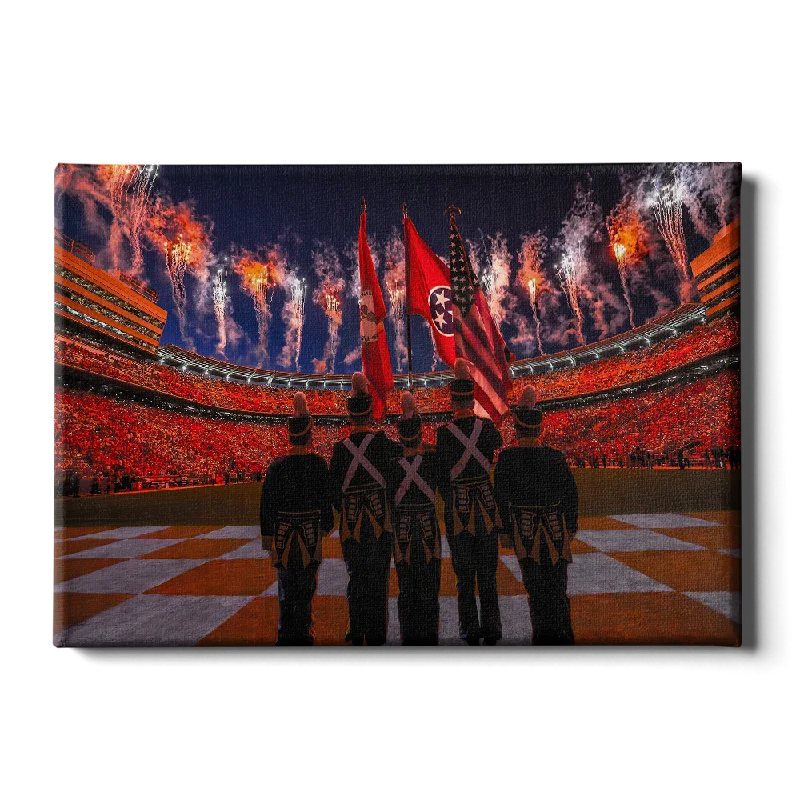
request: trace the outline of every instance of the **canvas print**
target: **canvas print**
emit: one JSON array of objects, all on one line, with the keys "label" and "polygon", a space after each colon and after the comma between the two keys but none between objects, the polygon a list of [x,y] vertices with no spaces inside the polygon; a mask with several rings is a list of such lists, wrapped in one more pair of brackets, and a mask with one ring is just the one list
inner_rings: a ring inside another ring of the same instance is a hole
[{"label": "canvas print", "polygon": [[732,162],[592,165],[281,166],[59,165],[55,173],[54,294],[55,539],[54,643],[59,646],[458,646],[647,644],[736,646],[740,643],[740,442],[739,303],[741,166]]}]

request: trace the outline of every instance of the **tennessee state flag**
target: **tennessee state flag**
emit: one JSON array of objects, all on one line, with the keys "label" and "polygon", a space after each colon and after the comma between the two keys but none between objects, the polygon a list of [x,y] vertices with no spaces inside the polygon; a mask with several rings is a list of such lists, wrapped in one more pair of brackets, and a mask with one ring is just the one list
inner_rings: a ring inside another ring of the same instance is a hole
[{"label": "tennessee state flag", "polygon": [[384,326],[386,309],[367,239],[366,228],[366,209],[361,213],[358,244],[358,253],[360,284],[360,331],[362,350],[362,370],[370,382],[373,399],[373,417],[380,419],[384,416],[386,395],[394,386],[391,362]]},{"label": "tennessee state flag", "polygon": [[406,216],[403,221],[406,257],[408,261],[409,286],[407,288],[407,301],[410,314],[416,314],[426,319],[430,325],[439,359],[452,368],[456,358],[453,315],[449,269],[422,239],[410,219]]}]

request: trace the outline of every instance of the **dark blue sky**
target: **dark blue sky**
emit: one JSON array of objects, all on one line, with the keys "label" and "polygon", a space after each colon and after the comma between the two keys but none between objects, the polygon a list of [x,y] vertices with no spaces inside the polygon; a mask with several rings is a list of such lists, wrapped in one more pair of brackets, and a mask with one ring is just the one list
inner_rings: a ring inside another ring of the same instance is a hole
[{"label": "dark blue sky", "polygon": [[[381,251],[393,228],[401,226],[401,204],[405,201],[417,229],[437,253],[447,255],[448,227],[443,211],[452,202],[464,211],[459,221],[463,237],[475,240],[486,234],[504,234],[514,255],[519,248],[521,234],[542,229],[552,240],[573,203],[577,183],[589,188],[606,216],[622,196],[620,173],[635,175],[640,167],[619,165],[485,166],[343,166],[332,167],[182,166],[162,165],[153,193],[167,195],[175,202],[190,201],[199,217],[213,222],[213,249],[220,254],[229,253],[231,246],[253,250],[280,241],[287,250],[290,265],[309,277],[309,290],[300,369],[312,371],[312,360],[321,356],[327,334],[326,319],[310,298],[313,290],[312,254],[319,241],[334,246],[347,273],[350,267],[345,251],[357,236],[362,195],[368,203],[368,231]],[[162,343],[183,345],[161,252],[145,252],[146,278],[160,292],[160,303],[170,312]],[[96,228],[87,224],[80,203],[68,198],[56,200],[59,223],[67,234],[103,251]],[[359,342],[357,302],[347,297],[336,371],[353,371],[342,360]],[[243,293],[235,275],[228,279],[234,317],[253,341],[258,337],[251,299]],[[202,332],[194,337],[197,351],[215,356],[215,326],[213,318],[193,319],[192,306],[193,278],[187,277],[190,327],[201,327]],[[590,244],[590,261],[614,290],[620,290],[617,270],[606,241]],[[429,369],[432,355],[430,340],[421,320],[413,320],[415,369]],[[273,365],[284,341],[280,316],[283,294],[277,290],[273,298],[270,350]],[[690,259],[707,247],[705,240],[695,234],[684,215]],[[228,353],[229,360],[248,363],[255,359],[247,347]],[[634,304],[642,321],[653,313],[645,296]],[[551,254],[544,266],[551,275],[555,259]]]}]

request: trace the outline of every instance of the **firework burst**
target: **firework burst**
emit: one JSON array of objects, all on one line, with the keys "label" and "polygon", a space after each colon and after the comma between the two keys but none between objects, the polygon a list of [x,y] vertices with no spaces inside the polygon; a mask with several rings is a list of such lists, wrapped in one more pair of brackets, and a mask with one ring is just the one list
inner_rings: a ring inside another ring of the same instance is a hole
[{"label": "firework burst", "polygon": [[173,295],[181,320],[185,319],[186,291],[184,279],[192,254],[192,243],[184,241],[183,234],[178,233],[174,240],[164,240],[163,244],[166,266],[172,285]]},{"label": "firework burst", "polygon": [[314,300],[324,312],[328,323],[328,337],[325,347],[323,359],[315,361],[318,370],[333,371],[340,343],[339,329],[342,323],[342,298],[345,287],[341,263],[335,250],[329,245],[320,245],[313,255],[314,267],[319,283],[314,293]]},{"label": "firework burst", "polygon": [[150,242],[163,250],[166,268],[171,284],[182,336],[186,343],[193,346],[191,336],[187,333],[186,320],[187,293],[184,279],[188,273],[192,273],[203,285],[209,280],[207,263],[211,249],[210,230],[210,223],[205,223],[196,218],[191,208],[185,203],[174,205],[162,198],[158,198],[146,222],[144,232]]},{"label": "firework burst", "polygon": [[647,251],[646,240],[646,230],[643,222],[630,197],[626,195],[610,214],[606,221],[607,230],[613,253],[617,263],[624,295],[628,310],[630,328],[635,327],[630,288],[630,270],[641,261]]},{"label": "firework burst", "polygon": [[398,373],[404,370],[407,357],[407,348],[404,336],[406,290],[405,285],[405,255],[403,241],[399,232],[394,229],[386,245],[384,252],[385,274],[384,278],[389,299],[389,310],[392,323],[392,327],[394,350],[397,360],[397,369]]},{"label": "firework burst", "polygon": [[523,234],[522,239],[522,248],[518,256],[521,266],[517,276],[517,281],[527,293],[535,325],[536,344],[540,354],[544,354],[541,333],[541,327],[537,297],[537,291],[541,293],[548,290],[542,267],[547,244],[547,237],[539,230],[536,234]]},{"label": "firework burst", "polygon": [[158,174],[158,165],[105,165],[98,168],[98,175],[110,195],[116,225],[124,221],[126,226],[132,251],[132,269],[137,275],[143,270],[142,235],[148,217],[152,190]]},{"label": "firework burst", "polygon": [[293,276],[291,283],[290,299],[293,322],[292,327],[294,331],[294,362],[295,370],[299,370],[299,363],[301,350],[303,326],[305,314],[306,281]]},{"label": "firework burst", "polygon": [[234,270],[240,276],[244,290],[251,296],[257,321],[259,348],[265,363],[269,363],[268,341],[269,325],[271,317],[270,304],[272,293],[283,277],[283,259],[275,248],[263,254],[256,254],[244,251],[234,261]]},{"label": "firework burst", "polygon": [[579,288],[577,274],[577,262],[582,256],[579,249],[577,255],[570,250],[565,251],[557,267],[557,273],[563,289],[574,314],[577,325],[577,333],[579,340],[582,345],[586,343],[583,331],[583,315],[579,301]]},{"label": "firework burst", "polygon": [[213,278],[212,289],[214,314],[217,322],[218,332],[218,342],[217,349],[219,353],[224,354],[227,343],[226,328],[225,323],[227,299],[227,284],[225,270],[219,268]]},{"label": "firework burst", "polygon": [[681,185],[677,180],[661,188],[654,205],[654,214],[658,229],[666,244],[681,280],[680,294],[682,302],[690,302],[692,295],[692,283],[690,274],[683,222],[683,190]]},{"label": "firework burst", "polygon": [[577,323],[577,335],[581,345],[586,343],[583,327],[584,317],[579,303],[582,296],[594,304],[596,298],[589,285],[591,277],[587,254],[587,242],[598,240],[602,216],[600,208],[592,198],[591,192],[578,186],[574,203],[562,224],[562,230],[558,242],[562,256],[557,268],[558,276]]}]

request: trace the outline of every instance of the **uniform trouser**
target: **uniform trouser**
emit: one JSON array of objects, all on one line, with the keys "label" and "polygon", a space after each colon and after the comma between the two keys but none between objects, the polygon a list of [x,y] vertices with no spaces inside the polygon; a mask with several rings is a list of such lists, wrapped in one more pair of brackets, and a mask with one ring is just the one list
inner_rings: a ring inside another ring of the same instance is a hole
[{"label": "uniform trouser", "polygon": [[[482,520],[476,522],[476,534],[464,530],[456,535],[451,534],[447,536],[451,551],[453,568],[456,573],[460,635],[462,639],[473,639],[481,637],[494,640],[501,638],[502,630],[496,580],[498,561],[498,537],[495,531],[487,531]],[[475,593],[476,578],[480,605],[480,620]]]},{"label": "uniform trouser", "polygon": [[393,542],[391,533],[384,532],[381,536],[376,538],[373,531],[362,528],[360,541],[350,538],[342,542],[343,555],[349,576],[347,595],[350,621],[347,639],[355,644],[380,645],[386,642],[388,623],[388,584]]},{"label": "uniform trouser", "polygon": [[559,560],[556,565],[546,564],[538,564],[532,559],[525,558],[519,561],[524,585],[528,595],[532,629],[532,645],[574,645],[574,636],[570,616],[570,603],[567,593],[567,561]]},{"label": "uniform trouser", "polygon": [[287,567],[277,567],[279,610],[278,645],[300,645],[313,643],[313,637],[311,633],[312,619],[312,601],[317,585],[318,562],[312,561],[304,567],[299,547],[293,542],[289,555]]},{"label": "uniform trouser", "polygon": [[399,588],[398,611],[402,645],[437,645],[439,624],[439,595],[441,572],[441,561],[437,557],[426,562],[420,543],[415,553],[412,545],[411,563],[401,562],[395,565]]}]

